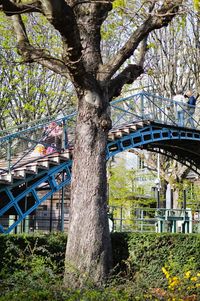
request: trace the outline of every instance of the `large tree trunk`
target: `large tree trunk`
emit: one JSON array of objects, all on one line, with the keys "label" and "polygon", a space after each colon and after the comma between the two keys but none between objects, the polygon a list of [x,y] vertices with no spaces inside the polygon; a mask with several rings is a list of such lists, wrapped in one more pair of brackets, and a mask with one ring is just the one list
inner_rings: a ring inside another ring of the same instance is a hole
[{"label": "large tree trunk", "polygon": [[[108,103],[101,99],[99,95],[94,92],[86,91],[79,101],[79,106],[76,130],[75,147],[73,157],[72,188],[71,195],[72,193],[70,216],[71,215],[66,253],[66,260],[65,283],[70,279],[70,283],[74,285],[83,285],[86,281],[91,280],[96,284],[102,282],[108,275],[112,263],[111,256],[111,246],[108,222],[107,211],[106,189],[107,185],[106,172],[106,154],[107,134],[111,123],[108,111]],[[102,106],[103,102],[107,104]]]}]

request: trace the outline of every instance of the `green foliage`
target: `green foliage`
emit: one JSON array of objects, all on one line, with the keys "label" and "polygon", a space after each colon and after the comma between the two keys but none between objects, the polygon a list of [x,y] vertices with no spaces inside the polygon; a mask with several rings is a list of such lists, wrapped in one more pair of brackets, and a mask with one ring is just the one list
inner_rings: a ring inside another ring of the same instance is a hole
[{"label": "green foliage", "polygon": [[193,209],[191,210],[195,210],[199,208],[200,202],[199,203],[200,188],[198,184],[198,182],[191,182],[190,180],[184,179],[183,180],[183,181],[175,183],[175,188],[178,189],[179,193],[178,203],[179,201],[180,205],[183,201],[184,196],[183,195],[185,189],[187,202],[187,207]]},{"label": "green foliage", "polygon": [[156,49],[157,46],[155,42],[150,42],[149,44],[148,42],[147,48],[150,49],[151,48]]},{"label": "green foliage", "polygon": [[130,197],[134,195],[134,186],[133,188],[134,183],[134,179],[135,171],[133,170],[128,170],[125,165],[125,161],[124,160],[120,160],[120,162],[116,165],[110,168],[109,169],[109,175],[110,173],[109,180],[109,203],[112,204],[113,202],[118,205],[124,204],[124,200],[125,201]]},{"label": "green foliage", "polygon": [[113,56],[114,53],[121,48],[121,47],[128,38],[134,28],[136,28],[136,19],[132,23],[133,18],[133,14],[135,6],[135,1],[119,0],[115,0],[113,3],[113,10],[109,14],[108,18],[106,19],[101,28],[102,49],[102,53],[104,56],[104,48],[105,50],[106,60],[109,61],[109,58]]},{"label": "green foliage", "polygon": [[146,173],[142,173],[142,178],[148,181],[146,185],[144,180],[142,185],[138,185],[137,176],[138,178],[137,169],[131,168],[127,168],[126,163],[124,159],[120,159],[118,163],[112,166],[112,165],[108,168],[109,178],[108,176],[109,186],[109,205],[120,206],[122,205],[125,208],[129,208],[130,210],[134,206],[145,206],[149,206],[155,203],[154,197],[143,200],[145,199],[139,196],[145,195],[147,189],[148,191],[150,186],[149,182],[152,175]]},{"label": "green foliage", "polygon": [[126,270],[126,261],[129,256],[128,246],[129,234],[125,233],[112,233],[111,239],[112,241],[113,258],[113,262],[114,270],[115,274],[118,273],[122,272]]},{"label": "green foliage", "polygon": [[[108,168],[109,180],[109,204],[110,212],[115,221],[114,226],[115,231],[122,231],[122,229],[127,229],[124,231],[134,231],[138,229],[139,223],[134,221],[138,213],[136,208],[142,207],[146,206],[145,214],[144,214],[147,219],[151,217],[152,213],[150,207],[155,207],[155,199],[154,195],[150,195],[151,191],[150,190],[152,182],[151,180],[152,174],[146,173],[139,174],[135,168],[128,169],[125,160],[120,158],[117,164],[113,165]],[[148,228],[148,225],[144,225],[145,230],[152,230],[152,227]],[[143,179],[142,186],[138,179]]]},{"label": "green foliage", "polygon": [[[69,287],[64,287],[62,282],[66,240],[66,235],[61,234],[45,235],[0,235],[0,301],[57,301],[124,301],[173,300],[180,301],[180,293],[178,283],[183,293],[187,295],[189,293],[199,297],[200,257],[199,259],[200,239],[200,235],[171,234],[112,233],[113,259],[115,267],[113,274],[106,286],[97,287],[85,285],[82,289],[72,289]],[[162,294],[166,294],[169,299],[163,299]]]},{"label": "green foliage", "polygon": [[191,269],[194,271],[200,271],[200,260],[199,256],[200,240],[200,235],[173,234],[134,234],[130,236],[129,243],[129,251],[130,256],[128,261],[131,267],[131,271],[136,282],[140,282],[141,278],[145,279],[145,281],[147,286],[156,287],[166,287],[166,282],[162,276],[161,267],[166,266],[173,266],[173,273],[177,275],[181,272]]},{"label": "green foliage", "polygon": [[186,16],[184,15],[180,17],[177,22],[178,23],[177,26],[178,24],[177,28],[177,32],[181,31],[179,30],[184,30],[186,25]]},{"label": "green foliage", "polygon": [[26,259],[33,259],[32,265],[35,261],[34,256],[45,256],[47,261],[44,262],[46,263],[50,260],[54,266],[58,262],[57,269],[58,271],[63,272],[66,236],[62,234],[55,234],[53,235],[5,235],[0,235],[0,273],[7,274],[11,274],[16,270],[20,270],[24,268],[24,262],[29,265],[31,263]]},{"label": "green foliage", "polygon": [[200,11],[200,0],[194,0],[193,3],[194,1],[194,6],[195,10]]},{"label": "green foliage", "polygon": [[[17,125],[28,122],[31,120],[39,119],[45,116],[59,114],[61,111],[66,113],[74,110],[74,99],[72,100],[73,89],[67,80],[61,76],[53,73],[45,68],[36,64],[24,64],[17,50],[16,44],[17,44],[13,30],[12,23],[4,14],[0,14],[0,29],[1,33],[0,40],[1,53],[0,62],[1,66],[0,79],[0,105],[1,109],[0,116],[1,121],[0,126],[2,130],[6,129],[8,126]],[[47,49],[47,52],[61,58],[61,42],[60,35],[49,25],[47,20],[43,16],[35,15],[28,16],[24,14],[22,18],[26,26],[26,30],[31,43],[37,48]]]},{"label": "green foliage", "polygon": [[113,8],[124,7],[126,6],[126,0],[115,0],[113,3]]},{"label": "green foliage", "polygon": [[[3,279],[0,283],[0,300],[54,300],[56,295],[60,293],[55,289],[57,283],[61,282],[61,276],[63,275],[64,259],[66,240],[66,236],[62,234],[56,234],[52,235],[42,235],[38,236],[32,235],[1,235],[0,238],[1,253],[0,264],[0,279]],[[49,282],[52,287],[52,292],[49,288]]]}]

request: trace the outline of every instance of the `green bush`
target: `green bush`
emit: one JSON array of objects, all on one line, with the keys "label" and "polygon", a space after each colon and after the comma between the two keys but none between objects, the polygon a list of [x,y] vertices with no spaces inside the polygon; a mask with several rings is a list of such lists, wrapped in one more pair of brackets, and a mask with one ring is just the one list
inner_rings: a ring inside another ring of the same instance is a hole
[{"label": "green bush", "polygon": [[[193,274],[200,272],[200,258],[199,254],[200,246],[200,235],[196,234],[178,234],[164,233],[160,234],[154,233],[124,233],[114,233],[112,240],[113,246],[114,263],[119,265],[122,278],[120,280],[125,286],[134,287],[134,295],[138,296],[139,300],[148,300],[149,293],[148,292],[155,288],[161,288],[166,291],[169,284],[162,270],[163,266],[168,269],[172,278],[177,277],[181,278],[188,271],[192,271]],[[199,287],[195,291],[195,295],[200,299]],[[173,300],[169,296],[169,300]],[[177,301],[181,299],[173,299]]]},{"label": "green bush", "polygon": [[23,269],[25,262],[28,262],[30,256],[36,255],[49,258],[52,262],[56,264],[57,268],[60,272],[63,271],[64,265],[64,260],[67,237],[65,234],[59,233],[54,234],[42,235],[29,235],[25,234],[19,235],[0,235],[0,273],[4,271],[11,274],[17,270]]},{"label": "green bush", "polygon": [[200,246],[200,235],[194,234],[142,234],[136,233],[129,236],[129,257],[128,261],[130,262],[131,266],[131,270],[134,275],[140,272],[154,280],[158,279],[161,272],[161,267],[168,263],[174,262],[174,272],[177,273],[181,269],[186,269],[191,268],[194,270],[200,270],[200,258],[199,254]]},{"label": "green bush", "polygon": [[[172,288],[177,290],[186,283],[193,283],[195,278],[198,278],[194,284],[195,289],[190,288],[190,292],[194,294],[195,298],[200,298],[199,288],[200,274],[200,258],[199,254],[200,246],[200,235],[196,234],[162,234],[122,233],[112,233],[112,239],[114,272],[107,286],[97,289],[87,286],[81,290],[74,290],[64,288],[62,283],[64,267],[65,250],[67,238],[65,234],[59,233],[58,234],[42,235],[0,235],[0,301],[40,301],[44,300],[75,301],[127,301],[136,300],[140,301],[157,300],[166,300],[162,297],[165,293],[169,301],[174,300],[181,300],[173,296]],[[184,278],[185,275],[194,275],[189,278]],[[161,294],[155,296],[155,292]],[[168,272],[170,276],[167,279]],[[172,286],[169,292],[170,285]]]}]

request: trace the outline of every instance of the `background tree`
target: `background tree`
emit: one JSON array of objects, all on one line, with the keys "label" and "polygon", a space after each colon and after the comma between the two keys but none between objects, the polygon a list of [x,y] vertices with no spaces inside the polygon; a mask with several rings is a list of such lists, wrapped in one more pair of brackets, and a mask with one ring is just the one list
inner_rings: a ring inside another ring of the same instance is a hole
[{"label": "background tree", "polygon": [[[148,51],[146,55],[145,67],[146,75],[146,86],[148,86],[148,90],[163,96],[171,98],[180,91],[184,94],[189,89],[193,89],[196,95],[200,92],[199,73],[200,75],[200,64],[199,60],[200,52],[200,46],[199,25],[200,19],[199,12],[193,10],[193,1],[190,0],[181,12],[181,14],[170,23],[168,27],[163,28],[153,32],[149,35],[148,42]],[[143,79],[143,85],[145,82]]]},{"label": "background tree", "polygon": [[[48,116],[70,113],[75,110],[75,98],[73,86],[61,76],[42,66],[37,64],[24,63],[17,52],[15,45],[15,39],[11,39],[7,33],[8,29],[13,34],[12,22],[8,22],[7,18],[1,13],[0,20],[0,28],[1,32],[0,43],[1,54],[0,61],[1,66],[0,73],[0,127],[3,131],[8,127],[15,126]],[[44,17],[38,26],[37,18],[32,16],[29,26],[31,27],[32,33],[35,37],[35,44],[42,40],[44,45],[50,45],[51,39],[47,44],[46,38],[49,37],[52,30],[45,26]],[[52,44],[58,44],[60,39],[58,35],[55,35],[53,39]],[[41,32],[45,33],[45,36],[40,36]]]},{"label": "background tree", "polygon": [[[66,265],[70,266],[79,271],[78,276],[81,284],[88,274],[98,284],[107,277],[112,264],[111,255],[111,248],[106,207],[106,153],[107,135],[111,125],[109,103],[112,98],[119,95],[124,85],[132,83],[143,71],[142,65],[132,64],[127,65],[129,58],[134,55],[140,43],[152,31],[167,25],[177,13],[182,0],[171,1],[167,0],[161,1],[149,1],[145,4],[149,11],[146,15],[132,31],[125,41],[121,40],[121,45],[109,60],[102,59],[101,48],[101,28],[109,13],[112,9],[112,0],[102,1],[56,0],[22,1],[1,0],[0,4],[2,9],[7,16],[11,16],[17,40],[18,50],[22,56],[24,61],[31,63],[36,62],[68,79],[69,75],[75,88],[78,99],[78,111],[74,151],[71,205],[71,215],[66,254]],[[62,42],[62,56],[57,56],[46,48],[40,47],[32,43],[24,22],[21,15],[25,13],[28,17],[32,13],[42,14],[46,19],[60,34]],[[72,270],[66,269],[66,280],[73,275]],[[141,1],[142,6],[146,3]],[[134,25],[134,20],[130,23]]]},{"label": "background tree", "polygon": [[[135,207],[142,206],[148,206],[152,203],[155,203],[155,199],[145,199],[145,195],[149,194],[151,187],[149,187],[149,179],[156,178],[156,168],[151,169],[149,165],[149,171],[147,174],[147,170],[141,174],[140,172],[142,168],[138,164],[138,158],[135,156],[141,157],[141,156],[137,155],[142,152],[135,152],[136,156],[132,155],[132,158],[127,159],[123,157],[117,157],[115,161],[109,160],[108,174],[109,200],[109,205],[116,205],[128,207],[135,206]],[[138,178],[138,176],[143,178],[143,185],[140,185],[140,181]],[[127,166],[128,160],[132,162],[132,166]],[[144,183],[148,181],[148,184]],[[135,163],[133,167],[133,162]],[[144,156],[142,156],[143,160]]]},{"label": "background tree", "polygon": [[[187,1],[187,5],[181,10],[181,14],[170,23],[168,27],[165,27],[151,33],[148,38],[146,58],[144,69],[146,74],[142,79],[140,84],[140,88],[143,87],[150,92],[163,96],[171,98],[180,91],[184,94],[189,89],[193,89],[196,95],[200,92],[199,88],[200,86],[199,80],[200,68],[199,55],[200,57],[199,32],[199,14],[198,10],[193,10],[193,1]],[[187,176],[190,170],[178,162],[160,155],[161,171],[163,183],[169,183],[174,192],[174,202],[177,207],[181,192],[180,190],[181,184]],[[157,155],[154,154],[140,153],[151,167],[156,169],[157,163]],[[199,111],[197,108],[196,112],[197,116],[194,118],[198,118]]]}]

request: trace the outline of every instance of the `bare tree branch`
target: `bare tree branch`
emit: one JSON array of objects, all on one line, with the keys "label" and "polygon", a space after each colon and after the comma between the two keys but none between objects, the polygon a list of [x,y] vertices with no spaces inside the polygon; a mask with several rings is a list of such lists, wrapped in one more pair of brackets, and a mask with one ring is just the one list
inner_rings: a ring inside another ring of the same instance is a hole
[{"label": "bare tree branch", "polygon": [[80,77],[83,77],[85,73],[85,70],[82,58],[82,48],[79,30],[75,14],[72,8],[63,0],[56,1],[52,0],[44,0],[41,2],[42,6],[42,11],[44,15],[47,19],[54,27],[61,34],[63,43],[63,61],[67,66],[70,72],[73,77],[73,82],[77,82],[77,83],[81,84],[82,80],[80,82]]},{"label": "bare tree branch", "polygon": [[147,44],[148,36],[147,36],[142,40],[141,45],[141,46],[138,59],[138,65],[142,67],[143,69],[144,65],[146,52],[148,51],[148,46]]},{"label": "bare tree branch", "polygon": [[[148,35],[146,35],[142,41],[141,44],[140,53],[139,51],[138,65],[141,65],[139,66],[144,67],[145,57],[147,50],[148,52],[148,47],[147,43],[148,39]],[[150,14],[153,10],[155,6],[156,2],[156,0],[152,0],[149,7],[149,12]]]},{"label": "bare tree branch", "polygon": [[129,84],[133,83],[136,79],[138,77],[144,72],[143,68],[139,65],[129,64],[120,74],[110,81],[109,85],[108,86],[108,91],[110,102],[114,96],[115,97],[116,97],[120,95],[122,89],[125,84]]},{"label": "bare tree branch", "polygon": [[8,16],[10,16],[18,14],[34,12],[41,12],[41,2],[39,1],[33,1],[27,2],[26,0],[26,4],[18,3],[8,0],[1,0],[0,3],[0,9],[4,11],[4,13]]},{"label": "bare tree branch", "polygon": [[155,29],[158,29],[164,26],[167,26],[176,14],[182,2],[182,0],[173,1],[165,0],[160,10],[158,10],[156,15],[150,14],[146,20],[140,27],[136,29],[128,40],[122,48],[118,52],[109,62],[109,63],[105,65],[100,67],[99,72],[99,78],[106,81],[109,80],[122,65],[134,52],[140,43],[149,33]]},{"label": "bare tree branch", "polygon": [[[63,0],[55,1],[51,0],[45,1],[35,1],[25,4],[2,0],[0,3],[4,12],[8,15],[12,17],[15,33],[16,31],[19,52],[27,62],[37,62],[46,67],[66,77],[70,77],[66,74],[69,72],[73,78],[71,78],[72,82],[77,83],[82,85],[85,72],[84,65],[82,59],[82,46],[80,40],[79,31],[74,13],[71,7]],[[63,61],[55,59],[42,49],[37,49],[32,46],[29,41],[25,31],[25,27],[21,18],[19,15],[26,12],[41,12],[47,19],[61,34],[63,41]]]}]

